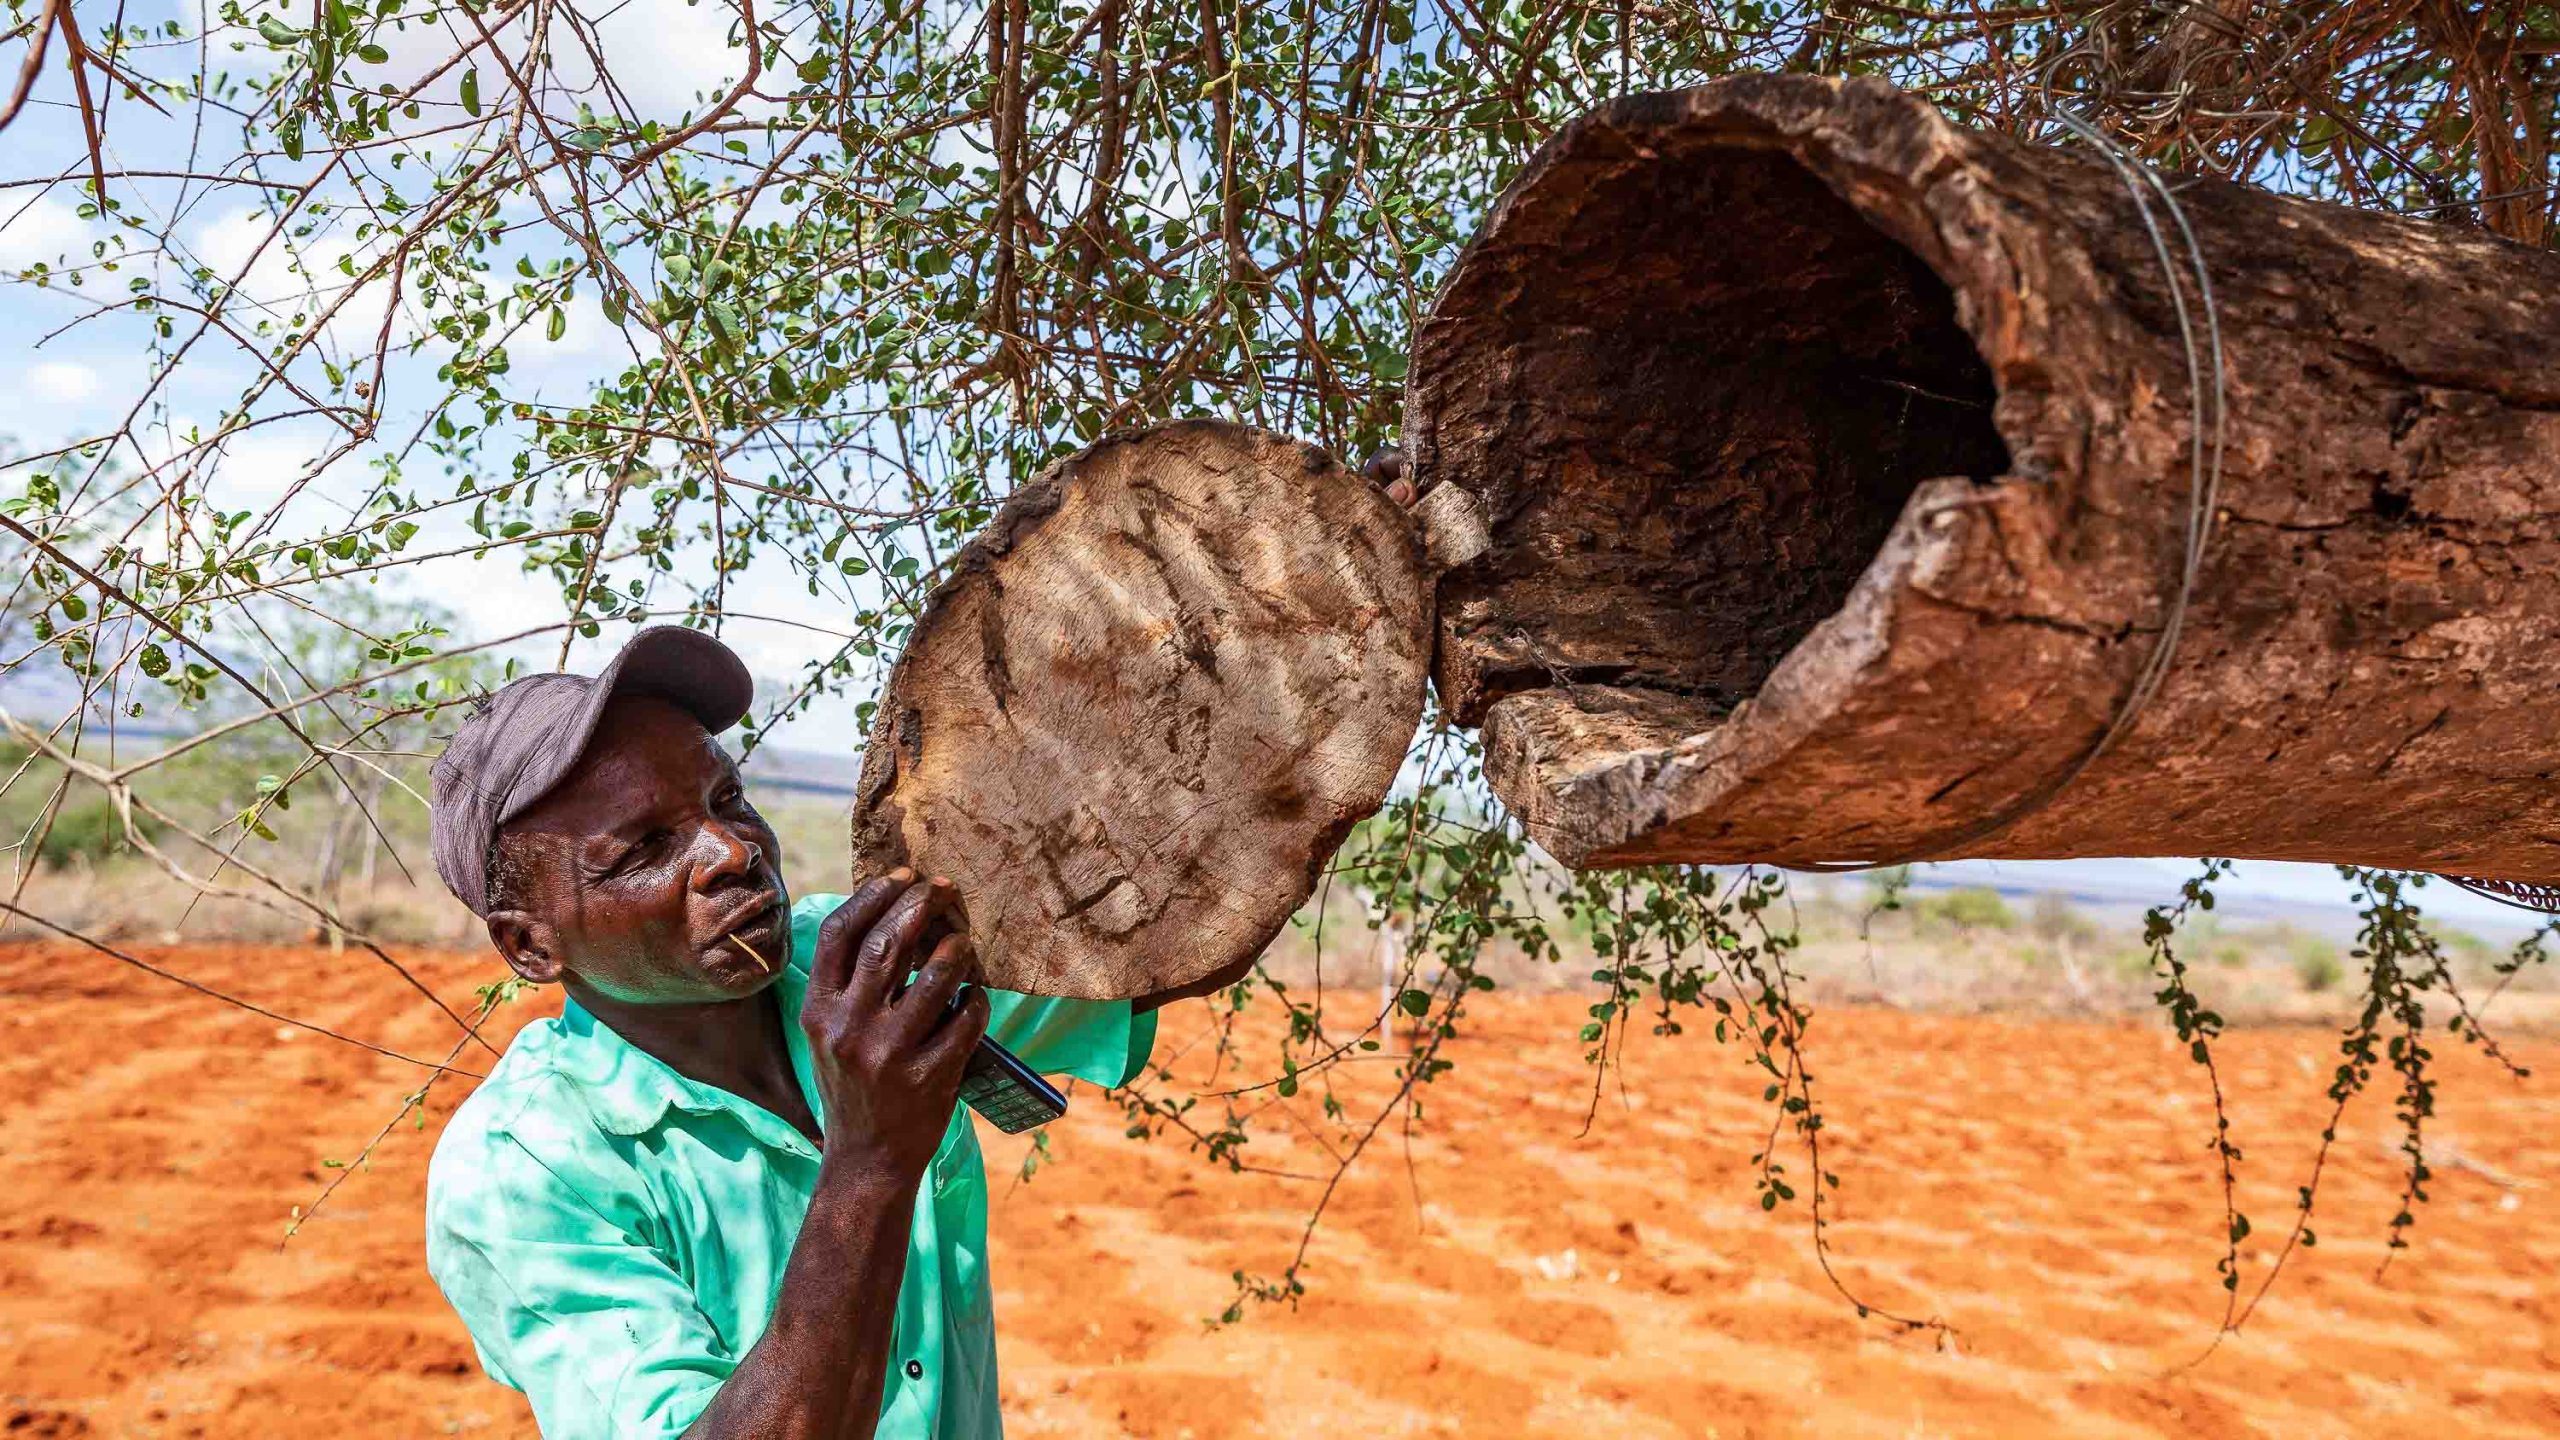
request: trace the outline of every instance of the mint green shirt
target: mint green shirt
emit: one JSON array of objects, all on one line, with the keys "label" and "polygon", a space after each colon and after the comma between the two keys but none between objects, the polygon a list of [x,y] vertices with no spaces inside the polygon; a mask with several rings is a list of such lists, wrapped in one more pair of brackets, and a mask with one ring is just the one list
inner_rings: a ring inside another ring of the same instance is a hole
[{"label": "mint green shirt", "polygon": [[[528,1396],[546,1440],[634,1440],[678,1435],[696,1419],[765,1329],[818,1176],[819,1150],[787,1122],[725,1091],[693,1082],[623,1040],[571,1001],[559,1019],[530,1023],[446,1127],[430,1165],[427,1206],[427,1266],[466,1324],[486,1372]],[[987,1251],[985,1173],[966,1107],[957,1110],[922,1183],[894,1326],[880,1437],[970,1439],[1001,1436]],[[1133,1015],[1129,1005],[992,993],[991,1032],[1035,1068],[1117,1086],[1141,1069],[1153,1045],[1154,1015]],[[793,906],[791,961],[778,985],[792,1064],[812,1112],[825,1122],[805,1040],[797,1024],[819,924],[842,898],[822,894]]]}]

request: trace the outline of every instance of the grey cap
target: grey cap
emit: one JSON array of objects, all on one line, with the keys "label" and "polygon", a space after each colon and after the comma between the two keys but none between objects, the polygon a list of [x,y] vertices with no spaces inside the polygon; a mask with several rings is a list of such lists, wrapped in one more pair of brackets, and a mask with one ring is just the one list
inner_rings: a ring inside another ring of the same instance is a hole
[{"label": "grey cap", "polygon": [[655,695],[690,711],[715,735],[746,716],[752,701],[752,680],[744,664],[725,644],[704,632],[669,625],[640,630],[599,674],[590,677],[551,672],[518,678],[480,702],[451,739],[432,769],[432,853],[443,883],[476,915],[488,914],[487,856],[499,828],[532,806],[575,768],[608,702],[619,695]]}]

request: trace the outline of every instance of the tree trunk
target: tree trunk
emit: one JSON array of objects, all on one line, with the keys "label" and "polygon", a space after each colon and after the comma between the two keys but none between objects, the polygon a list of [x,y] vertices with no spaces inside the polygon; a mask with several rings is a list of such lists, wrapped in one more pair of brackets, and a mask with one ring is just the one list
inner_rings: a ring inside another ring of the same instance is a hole
[{"label": "tree trunk", "polygon": [[1414,524],[1377,490],[1318,449],[1235,425],[1189,421],[1104,441],[1063,462],[1011,497],[933,595],[882,694],[857,789],[852,834],[857,874],[909,863],[955,882],[989,983],[1042,994],[1128,998],[1186,984],[1260,953],[1305,898],[1341,837],[1382,802],[1419,722],[1430,642],[1427,573]]},{"label": "tree trunk", "polygon": [[1570,125],[1502,196],[1415,338],[1406,440],[1418,475],[1477,492],[1491,524],[1491,549],[1441,584],[1437,682],[1451,712],[1487,727],[1487,773],[1549,852],[1574,865],[2192,854],[2358,862],[2560,882],[2560,257],[2457,229],[2288,199],[2211,180],[2173,182],[2212,282],[2227,398],[2220,500],[2166,678],[2130,730],[2077,770],[2154,653],[2179,588],[2198,437],[2190,355],[2203,355],[2204,316],[2174,217],[2155,195],[2149,208],[2187,288],[2198,345],[2182,341],[2171,275],[2136,202],[2138,182],[2089,151],[2032,148],[1949,124],[1932,107],[1873,81],[1757,77],[1623,100]]}]

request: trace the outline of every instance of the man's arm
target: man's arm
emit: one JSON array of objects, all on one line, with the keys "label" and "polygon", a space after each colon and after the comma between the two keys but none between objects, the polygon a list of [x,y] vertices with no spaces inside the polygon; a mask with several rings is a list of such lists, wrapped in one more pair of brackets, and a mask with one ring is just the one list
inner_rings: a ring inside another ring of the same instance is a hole
[{"label": "man's arm", "polygon": [[874,1434],[887,1382],[892,1330],[912,1226],[916,1184],[821,1160],[821,1177],[785,1271],[768,1327],[684,1436],[689,1440],[774,1436],[805,1440],[861,1440]]},{"label": "man's arm", "polygon": [[904,994],[892,994],[931,918],[952,906],[947,887],[916,883],[903,870],[860,887],[820,928],[803,1016],[826,1112],[826,1133],[818,1182],[765,1332],[685,1435],[690,1440],[780,1436],[798,1440],[867,1440],[875,1431],[887,1382],[892,1334],[919,1184],[949,1122],[966,1058],[986,1027],[987,1001],[976,991],[955,1011],[949,1006],[973,960],[965,937],[944,939]]}]

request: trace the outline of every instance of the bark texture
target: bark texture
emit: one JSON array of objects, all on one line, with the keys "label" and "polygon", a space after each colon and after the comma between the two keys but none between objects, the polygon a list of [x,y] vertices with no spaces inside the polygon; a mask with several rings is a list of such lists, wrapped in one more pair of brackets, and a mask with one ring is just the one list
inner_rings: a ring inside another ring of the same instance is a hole
[{"label": "bark texture", "polygon": [[1381,804],[1419,722],[1430,643],[1427,574],[1414,524],[1374,487],[1312,446],[1230,424],[1187,421],[1101,441],[1019,490],[963,552],[927,606],[881,697],[852,815],[857,874],[909,863],[955,882],[989,983],[1039,994],[1125,999],[1187,983],[1261,951],[1312,890],[1319,870],[1349,828]]},{"label": "bark texture", "polygon": [[1545,847],[1571,865],[2177,854],[2348,861],[2554,882],[2560,872],[2560,257],[2464,231],[2192,180],[2176,190],[2210,273],[2226,357],[2227,443],[2220,507],[2172,670],[2134,728],[2043,807],[1985,838],[1949,841],[2071,767],[2110,722],[2159,636],[2180,567],[2191,479],[2190,364],[2165,270],[2126,178],[2089,152],[2032,148],[1960,127],[1883,83],[1759,76],[1615,102],[1559,132],[1500,199],[1415,338],[1406,443],[1419,477],[1467,486],[1484,502],[1491,547],[1441,580],[1437,684],[1454,715],[1487,726],[1487,778]]}]

